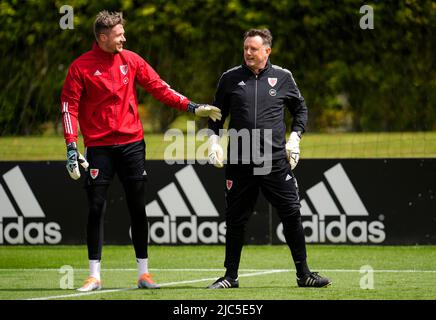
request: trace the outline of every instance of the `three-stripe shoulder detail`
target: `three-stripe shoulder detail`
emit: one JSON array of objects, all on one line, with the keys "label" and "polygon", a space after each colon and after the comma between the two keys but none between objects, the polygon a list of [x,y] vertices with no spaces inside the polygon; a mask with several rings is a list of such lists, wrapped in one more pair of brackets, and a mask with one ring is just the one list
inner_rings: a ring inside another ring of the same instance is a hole
[{"label": "three-stripe shoulder detail", "polygon": [[272,65],[272,68],[278,70],[283,71],[291,75],[292,77],[292,74],[290,70],[286,69],[276,65]]},{"label": "three-stripe shoulder detail", "polygon": [[293,82],[295,86],[297,86],[296,82],[291,71],[289,70],[276,65],[272,65],[272,68],[276,70],[282,71],[286,73],[291,77],[292,81]]},{"label": "three-stripe shoulder detail", "polygon": [[240,65],[238,66],[236,66],[230,69],[229,69],[223,73],[223,75],[228,73],[232,71],[235,71],[243,67]]}]

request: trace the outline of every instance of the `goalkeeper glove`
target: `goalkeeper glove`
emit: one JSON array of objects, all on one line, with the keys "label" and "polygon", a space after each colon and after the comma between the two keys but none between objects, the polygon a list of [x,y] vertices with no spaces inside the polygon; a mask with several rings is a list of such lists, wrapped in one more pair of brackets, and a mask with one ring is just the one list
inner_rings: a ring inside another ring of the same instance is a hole
[{"label": "goalkeeper glove", "polygon": [[67,145],[67,162],[66,167],[68,172],[72,179],[76,180],[80,178],[80,172],[78,164],[80,163],[81,166],[86,169],[88,168],[89,164],[86,160],[83,155],[79,153],[77,149],[77,144],[74,142],[72,142]]},{"label": "goalkeeper glove", "polygon": [[299,144],[301,139],[301,132],[292,131],[288,141],[286,144],[286,148],[287,158],[290,164],[292,171],[297,165],[299,160],[300,154]]},{"label": "goalkeeper glove", "polygon": [[212,163],[215,167],[220,168],[224,167],[223,166],[223,150],[220,144],[219,143],[219,136],[215,135],[211,135],[209,138],[209,157],[210,163]]},{"label": "goalkeeper glove", "polygon": [[188,107],[188,111],[193,113],[198,116],[203,117],[210,117],[214,122],[217,120],[221,120],[222,115],[221,114],[221,110],[218,108],[214,106],[206,104],[197,104],[193,102],[189,102]]}]

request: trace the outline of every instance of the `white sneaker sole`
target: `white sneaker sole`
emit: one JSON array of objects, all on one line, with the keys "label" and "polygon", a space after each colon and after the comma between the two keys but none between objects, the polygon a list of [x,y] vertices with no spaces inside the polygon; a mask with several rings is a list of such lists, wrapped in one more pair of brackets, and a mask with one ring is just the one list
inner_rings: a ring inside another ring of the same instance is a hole
[{"label": "white sneaker sole", "polygon": [[77,289],[77,291],[82,292],[88,292],[101,290],[101,286],[96,286],[98,287],[83,288],[84,287]]}]

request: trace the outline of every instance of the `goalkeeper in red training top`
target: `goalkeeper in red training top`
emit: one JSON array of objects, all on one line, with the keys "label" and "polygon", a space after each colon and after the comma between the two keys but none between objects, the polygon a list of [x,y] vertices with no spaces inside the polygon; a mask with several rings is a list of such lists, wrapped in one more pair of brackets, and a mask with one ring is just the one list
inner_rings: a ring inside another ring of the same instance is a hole
[{"label": "goalkeeper in red training top", "polygon": [[[146,61],[137,54],[122,47],[126,41],[122,13],[102,11],[97,15],[94,25],[95,42],[91,50],[83,54],[71,64],[62,90],[61,101],[65,141],[67,145],[67,170],[73,179],[80,178],[79,163],[86,169],[86,189],[89,206],[87,230],[87,241],[89,264],[89,277],[79,291],[89,291],[101,289],[100,266],[103,238],[103,219],[106,206],[107,189],[115,174],[119,176],[124,188],[131,221],[131,230],[132,240],[135,251],[139,278],[137,283],[139,288],[159,288],[148,272],[148,256],[147,252],[148,234],[148,227],[145,209],[145,146],[142,127],[137,108],[138,103],[135,88],[136,82],[162,103],[176,109],[193,113],[201,117],[208,117],[214,121],[221,119],[221,111],[213,106],[195,103],[174,90],[160,77]],[[84,158],[77,150],[78,122],[82,133],[86,150]]]}]

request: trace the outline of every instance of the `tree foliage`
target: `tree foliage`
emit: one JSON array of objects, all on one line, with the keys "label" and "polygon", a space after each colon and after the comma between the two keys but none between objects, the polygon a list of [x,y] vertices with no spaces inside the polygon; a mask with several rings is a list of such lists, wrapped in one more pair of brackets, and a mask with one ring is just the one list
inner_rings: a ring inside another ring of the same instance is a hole
[{"label": "tree foliage", "polygon": [[[122,11],[126,20],[126,47],[144,57],[172,87],[195,101],[211,103],[218,79],[223,71],[242,62],[242,35],[249,28],[269,28],[274,37],[271,61],[292,71],[309,108],[309,127],[310,131],[337,130],[368,131],[436,130],[435,22],[436,2],[429,0],[375,1],[369,2],[346,0],[325,1],[319,0],[228,0],[150,0],[146,1],[120,0],[87,1],[83,0],[64,1],[9,0],[0,2],[0,49],[1,53],[0,104],[0,134],[29,134],[41,132],[49,124],[57,129],[60,121],[60,92],[69,64],[81,54],[90,49],[93,41],[92,24],[99,10]],[[180,113],[163,106],[140,88],[139,99],[146,107],[155,131],[165,130]],[[58,9],[66,3],[74,8],[74,30],[62,30],[58,22],[62,16]],[[363,15],[359,10],[362,5],[370,5],[374,11],[374,29],[361,29],[359,23]]]}]

